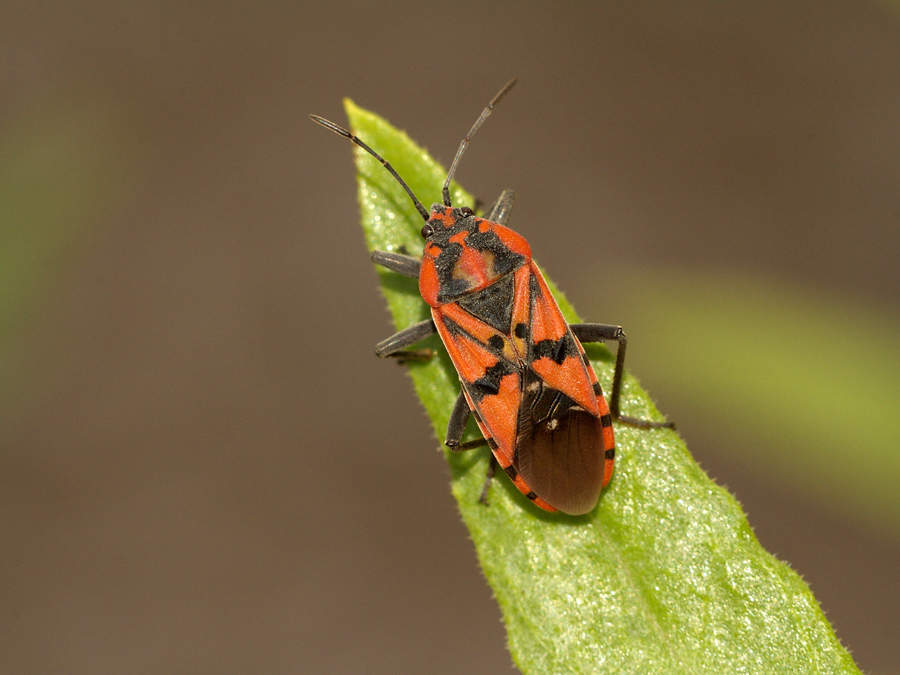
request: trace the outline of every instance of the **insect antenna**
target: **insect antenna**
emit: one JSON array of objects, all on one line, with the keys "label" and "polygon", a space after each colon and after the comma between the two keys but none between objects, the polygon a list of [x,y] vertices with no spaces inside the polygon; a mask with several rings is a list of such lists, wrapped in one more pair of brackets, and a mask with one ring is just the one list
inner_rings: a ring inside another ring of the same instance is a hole
[{"label": "insect antenna", "polygon": [[370,147],[359,138],[340,126],[319,116],[310,114],[309,117],[318,124],[338,134],[347,138],[367,152],[379,161],[399,183],[404,189],[412,200],[416,208],[426,222],[429,218],[428,212],[410,188],[391,165]]},{"label": "insect antenna", "polygon": [[454,159],[451,165],[442,192],[444,206],[451,206],[450,195],[450,184],[462,155],[469,143],[471,139],[485,120],[491,113],[493,109],[517,82],[517,78],[514,78],[503,87],[500,92],[496,95],[482,112],[467,135],[461,143]]}]

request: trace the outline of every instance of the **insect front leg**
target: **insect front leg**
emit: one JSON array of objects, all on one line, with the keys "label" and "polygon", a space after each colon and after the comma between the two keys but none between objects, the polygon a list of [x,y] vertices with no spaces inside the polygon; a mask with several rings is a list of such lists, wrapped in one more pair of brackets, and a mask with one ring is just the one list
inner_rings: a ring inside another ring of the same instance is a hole
[{"label": "insect front leg", "polygon": [[655,428],[675,428],[674,422],[659,422],[622,415],[620,411],[620,399],[621,389],[624,373],[624,362],[627,346],[627,339],[621,326],[602,324],[570,324],[573,333],[582,343],[599,342],[615,339],[618,343],[611,394],[609,404],[611,414],[614,419],[628,425],[646,429]]},{"label": "insect front leg", "polygon": [[401,362],[410,361],[428,361],[435,355],[432,349],[408,350],[406,348],[422,340],[436,332],[436,327],[432,319],[427,319],[404,329],[377,344],[375,350],[377,356],[396,358]]},{"label": "insect front leg", "polygon": [[[429,361],[434,355],[434,351],[429,349],[415,350],[404,349],[436,332],[436,328],[433,321],[428,319],[398,332],[394,335],[376,344],[376,354],[381,357],[397,358],[400,363],[411,361]],[[422,263],[416,258],[406,255],[376,250],[371,253],[370,258],[375,263],[405,276],[418,279]]]},{"label": "insect front leg", "polygon": [[407,255],[375,250],[370,254],[370,258],[374,263],[405,276],[418,279],[421,267],[421,261],[415,258]]},{"label": "insect front leg", "polygon": [[509,189],[503,191],[497,201],[490,210],[486,216],[487,220],[503,225],[506,225],[510,217],[515,198],[515,193]]}]

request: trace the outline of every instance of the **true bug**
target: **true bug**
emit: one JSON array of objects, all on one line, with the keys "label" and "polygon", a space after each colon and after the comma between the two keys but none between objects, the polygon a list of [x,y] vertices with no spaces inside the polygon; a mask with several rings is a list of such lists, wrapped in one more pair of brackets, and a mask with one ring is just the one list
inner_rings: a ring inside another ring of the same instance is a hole
[{"label": "true bug", "polygon": [[[468,143],[496,105],[517,81],[512,79],[489,103],[459,146],[442,189],[443,202],[426,209],[391,165],[358,137],[333,122],[310,114],[315,122],[347,138],[380,161],[405,190],[426,223],[420,231],[425,242],[422,260],[396,253],[373,251],[372,261],[395,272],[418,279],[421,296],[430,305],[432,318],[409,327],[375,345],[380,357],[427,358],[427,354],[406,349],[437,331],[458,373],[462,389],[451,414],[445,444],[456,451],[488,444],[493,454],[483,501],[497,462],[521,492],[542,509],[576,515],[592,511],[612,474],[615,455],[612,419],[643,428],[672,427],[671,423],[642,420],[621,415],[618,410],[627,340],[620,326],[601,324],[567,324],[531,256],[530,247],[523,237],[507,227],[514,199],[513,191],[505,190],[484,219],[468,207],[452,207],[449,185]],[[609,406],[580,342],[617,341],[618,345]],[[460,443],[470,414],[474,416],[485,440]]]}]

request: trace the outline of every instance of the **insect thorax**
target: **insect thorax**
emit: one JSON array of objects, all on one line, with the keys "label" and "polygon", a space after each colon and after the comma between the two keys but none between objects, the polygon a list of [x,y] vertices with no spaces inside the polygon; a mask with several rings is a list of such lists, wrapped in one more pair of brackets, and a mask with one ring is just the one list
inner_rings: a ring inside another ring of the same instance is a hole
[{"label": "insect thorax", "polygon": [[434,279],[438,286],[435,298],[437,304],[446,304],[485,289],[504,278],[509,277],[518,269],[530,261],[530,250],[519,235],[505,227],[474,215],[470,210],[434,205],[428,224],[432,230],[426,241],[423,266],[433,265]]}]

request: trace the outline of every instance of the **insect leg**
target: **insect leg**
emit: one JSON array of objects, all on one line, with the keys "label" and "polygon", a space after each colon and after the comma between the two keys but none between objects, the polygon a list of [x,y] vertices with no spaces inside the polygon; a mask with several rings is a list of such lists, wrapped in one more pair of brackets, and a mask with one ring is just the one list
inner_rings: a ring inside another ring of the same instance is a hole
[{"label": "insect leg", "polygon": [[463,392],[461,391],[457,398],[449,419],[445,443],[452,451],[457,451],[470,415],[470,410],[467,401]]},{"label": "insect leg", "polygon": [[376,250],[371,253],[370,257],[373,263],[377,264],[397,273],[413,278],[418,278],[420,272],[421,264],[420,260],[410,256],[394,253]]},{"label": "insect leg", "polygon": [[433,357],[433,351],[429,349],[407,351],[405,348],[418,342],[436,332],[436,327],[432,319],[427,319],[404,329],[377,344],[375,350],[378,357],[390,357],[397,358],[403,361],[427,361]]},{"label": "insect leg", "polygon": [[601,324],[571,324],[570,327],[574,335],[582,342],[598,342],[608,340],[614,340],[618,342],[612,388],[609,404],[612,417],[620,422],[641,428],[675,428],[675,424],[671,422],[659,422],[631,417],[620,413],[620,399],[621,389],[624,373],[624,362],[627,345],[627,339],[624,332],[620,326]]},{"label": "insect leg", "polygon": [[509,189],[503,191],[498,200],[493,206],[486,216],[487,220],[503,225],[507,225],[515,198],[515,193]]},{"label": "insect leg", "polygon": [[[471,412],[463,392],[461,391],[456,401],[449,420],[445,444],[455,453],[488,445],[488,441],[483,438],[464,443],[460,443],[463,433]],[[487,504],[487,497],[497,466],[497,460],[491,452],[489,465],[483,488],[479,498],[480,503]]]},{"label": "insect leg", "polygon": [[471,412],[467,401],[463,392],[461,391],[455,403],[449,419],[445,443],[453,452],[460,452],[488,445],[488,441],[483,438],[478,439],[461,443],[462,437]]},{"label": "insect leg", "polygon": [[479,502],[486,505],[488,502],[488,493],[494,477],[498,463],[493,454],[491,454],[490,461],[483,488],[479,498]]}]

